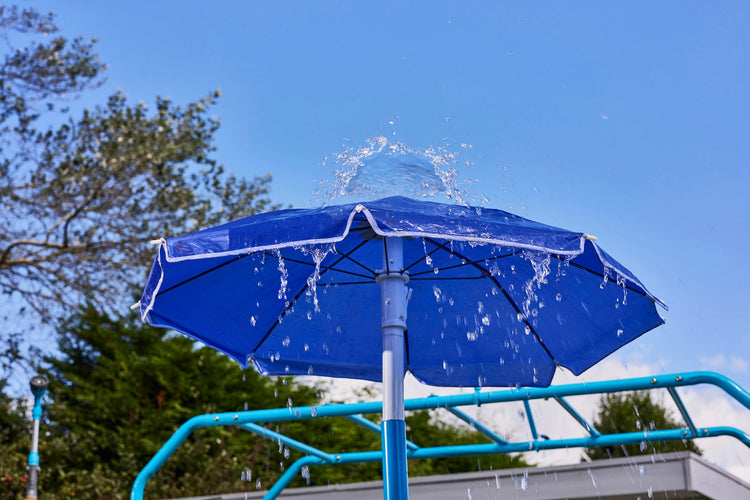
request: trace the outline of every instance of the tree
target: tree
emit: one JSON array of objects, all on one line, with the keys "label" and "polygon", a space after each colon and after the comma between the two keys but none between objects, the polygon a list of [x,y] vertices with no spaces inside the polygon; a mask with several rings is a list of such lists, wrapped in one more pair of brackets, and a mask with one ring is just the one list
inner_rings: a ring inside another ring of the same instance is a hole
[{"label": "tree", "polygon": [[[652,399],[649,391],[638,391],[630,393],[611,393],[602,396],[600,400],[600,408],[597,416],[593,424],[596,429],[604,434],[639,432],[647,433],[649,430],[682,428],[686,426],[675,420],[669,410]],[[586,449],[588,456],[593,459],[599,459],[688,450],[699,454],[703,453],[692,440],[666,442],[649,440],[645,434],[644,439],[640,444],[623,445],[615,447],[599,447]]]},{"label": "tree", "polygon": [[[113,318],[88,306],[60,324],[59,356],[45,356],[46,372],[51,380],[49,392],[52,403],[47,406],[47,428],[50,434],[40,446],[40,460],[44,464],[39,487],[45,498],[126,499],[137,474],[179,425],[197,414],[284,406],[290,398],[297,405],[312,404],[317,400],[314,390],[287,379],[262,377],[253,371],[245,371],[236,363],[213,349],[201,347],[188,338],[146,325],[131,317]],[[196,430],[148,485],[147,495],[162,498],[237,491],[245,487],[241,480],[243,471],[251,469],[253,478],[273,480],[281,474],[279,464],[284,458],[278,444],[234,427]],[[280,425],[280,429],[302,438],[302,425],[294,423]]]},{"label": "tree", "polygon": [[7,396],[2,390],[5,385],[5,381],[0,379],[0,448],[2,452],[0,456],[0,500],[15,500],[23,495],[26,485],[26,474],[25,469],[29,453],[30,437],[29,432],[30,428],[29,421],[25,414],[29,409],[26,401],[20,399],[15,400]]},{"label": "tree", "polygon": [[[270,174],[247,181],[228,174],[213,158],[213,137],[220,123],[208,114],[220,92],[181,107],[164,98],[157,98],[153,109],[142,103],[131,105],[120,90],[103,104],[75,115],[68,106],[71,99],[101,84],[104,67],[94,51],[95,40],[69,39],[58,35],[53,14],[42,14],[34,9],[0,6],[0,32],[8,50],[0,66],[0,291],[19,307],[17,312],[5,310],[6,320],[13,320],[18,313],[29,310],[36,320],[49,321],[87,300],[106,310],[127,306],[153,255],[152,239],[187,232],[267,209]],[[17,349],[16,338],[5,333],[6,364]],[[25,46],[15,47],[15,37],[27,42]]]},{"label": "tree", "polygon": [[[204,413],[284,407],[290,402],[295,406],[318,405],[317,391],[288,378],[263,377],[251,370],[244,371],[236,362],[212,349],[200,346],[186,337],[149,326],[130,316],[117,319],[88,306],[59,324],[59,354],[45,356],[44,366],[36,367],[50,377],[49,401],[45,406],[45,431],[49,431],[40,444],[40,494],[49,499],[76,497],[83,500],[126,499],[135,476],[175,430],[190,417]],[[302,454],[237,427],[206,428],[195,431],[147,485],[148,497],[180,497],[254,490],[258,479],[266,489]],[[269,428],[331,453],[339,453],[380,449],[380,436],[343,418],[322,418],[310,420],[272,423]],[[435,421],[424,411],[407,415],[408,436],[421,446],[484,442],[486,438],[468,429],[460,430]],[[527,465],[519,457],[496,456],[414,461],[409,465],[413,476]],[[310,468],[309,484],[319,485],[381,479],[381,463]],[[291,486],[304,486],[308,480],[299,476]],[[23,436],[21,448],[27,450],[29,436]],[[22,476],[22,467],[9,472]]]}]

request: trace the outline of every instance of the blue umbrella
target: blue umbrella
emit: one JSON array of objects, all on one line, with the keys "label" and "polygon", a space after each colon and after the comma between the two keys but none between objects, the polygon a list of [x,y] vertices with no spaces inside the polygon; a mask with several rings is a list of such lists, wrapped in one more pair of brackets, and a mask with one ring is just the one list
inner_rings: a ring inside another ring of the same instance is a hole
[{"label": "blue umbrella", "polygon": [[383,382],[384,489],[386,498],[407,498],[403,382],[407,370],[423,383],[440,386],[549,386],[557,365],[579,374],[627,343],[664,322],[655,305],[665,306],[629,271],[596,245],[592,236],[545,225],[503,211],[390,197],[375,201],[311,209],[283,210],[261,214],[184,236],[160,240],[159,250],[140,303],[142,317],[154,325],[175,329],[225,353],[245,366],[250,362],[263,374],[344,377]]}]

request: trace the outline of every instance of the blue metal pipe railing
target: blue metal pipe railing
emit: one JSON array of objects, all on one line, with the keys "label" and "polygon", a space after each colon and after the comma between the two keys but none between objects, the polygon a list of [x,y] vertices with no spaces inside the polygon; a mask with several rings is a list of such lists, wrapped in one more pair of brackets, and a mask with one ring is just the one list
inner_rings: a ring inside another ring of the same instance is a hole
[{"label": "blue metal pipe railing", "polygon": [[[378,434],[382,436],[382,431],[381,426],[365,418],[360,415],[346,415],[345,418],[361,426],[366,429]],[[408,439],[407,438],[406,443],[407,449],[417,449],[420,447]]]},{"label": "blue metal pipe railing", "polygon": [[289,447],[310,455],[315,456],[322,460],[330,462],[334,461],[334,456],[325,452],[277,432],[272,431],[255,423],[246,423],[239,426],[242,428],[262,436],[282,443]]},{"label": "blue metal pipe railing", "polygon": [[[499,442],[426,448],[408,447],[407,452],[408,459],[439,458],[546,450],[563,448],[611,446],[644,442],[670,441],[721,436],[732,436],[750,448],[750,435],[733,427],[714,427],[696,428],[675,388],[703,384],[715,385],[750,410],[750,394],[729,378],[713,372],[689,372],[689,373],[554,386],[543,388],[521,388],[445,396],[435,396],[406,400],[404,406],[406,411],[444,408],[456,414],[456,407],[518,401],[524,401],[534,440],[525,442]],[[563,399],[568,396],[587,395],[651,389],[664,388],[670,392],[687,425],[685,429],[653,430],[619,434],[601,435]],[[256,424],[318,418],[341,417],[379,413],[383,410],[381,402],[370,402],[262,410],[204,415],[193,417],[180,427],[148,463],[136,478],[131,491],[131,500],[142,500],[146,483],[163,465],[185,439],[197,428],[234,425],[273,439],[281,439],[281,435]],[[268,492],[264,499],[275,499],[303,468],[311,466],[382,461],[381,450],[335,454],[322,451],[285,436],[282,441],[308,455],[294,462]],[[558,439],[538,439],[527,401],[553,398],[590,433],[589,437]]]},{"label": "blue metal pipe railing", "polygon": [[667,387],[667,390],[670,395],[675,403],[684,421],[690,430],[691,432],[691,436],[696,436],[697,432],[696,428],[684,404],[679,396],[676,391],[675,387]]},{"label": "blue metal pipe railing", "polygon": [[526,419],[528,423],[533,440],[537,440],[539,436],[537,431],[529,401],[528,399],[524,399],[523,402],[526,414]]},{"label": "blue metal pipe railing", "polygon": [[453,407],[449,407],[445,409],[467,423],[473,428],[493,441],[502,444],[508,443],[508,442],[496,433],[479,422],[475,419],[458,409]]},{"label": "blue metal pipe railing", "polygon": [[554,399],[594,438],[595,437],[600,435],[599,431],[596,429],[571,406],[562,396],[556,396]]}]

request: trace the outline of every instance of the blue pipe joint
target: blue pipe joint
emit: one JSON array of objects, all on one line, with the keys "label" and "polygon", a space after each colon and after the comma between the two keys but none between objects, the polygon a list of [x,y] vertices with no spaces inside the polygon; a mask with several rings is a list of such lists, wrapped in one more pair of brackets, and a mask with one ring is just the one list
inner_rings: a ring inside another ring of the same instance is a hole
[{"label": "blue pipe joint", "polygon": [[29,455],[28,462],[28,466],[39,466],[39,456],[38,452],[34,451],[31,451]]},{"label": "blue pipe joint", "polygon": [[383,456],[383,468],[384,500],[408,500],[408,492],[407,463],[405,428],[405,420],[386,420],[382,422],[383,428],[382,442]]}]

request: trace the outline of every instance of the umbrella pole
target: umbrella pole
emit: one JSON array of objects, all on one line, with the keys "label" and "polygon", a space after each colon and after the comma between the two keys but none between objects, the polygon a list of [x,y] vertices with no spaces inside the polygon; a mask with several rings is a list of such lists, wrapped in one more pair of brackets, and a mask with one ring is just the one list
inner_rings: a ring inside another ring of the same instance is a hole
[{"label": "umbrella pole", "polygon": [[401,238],[386,238],[384,246],[384,269],[376,279],[381,287],[381,311],[383,342],[382,367],[383,395],[383,413],[382,436],[384,500],[408,500],[406,440],[404,413],[405,336],[407,308],[407,288],[408,276],[403,273],[403,246]]}]

